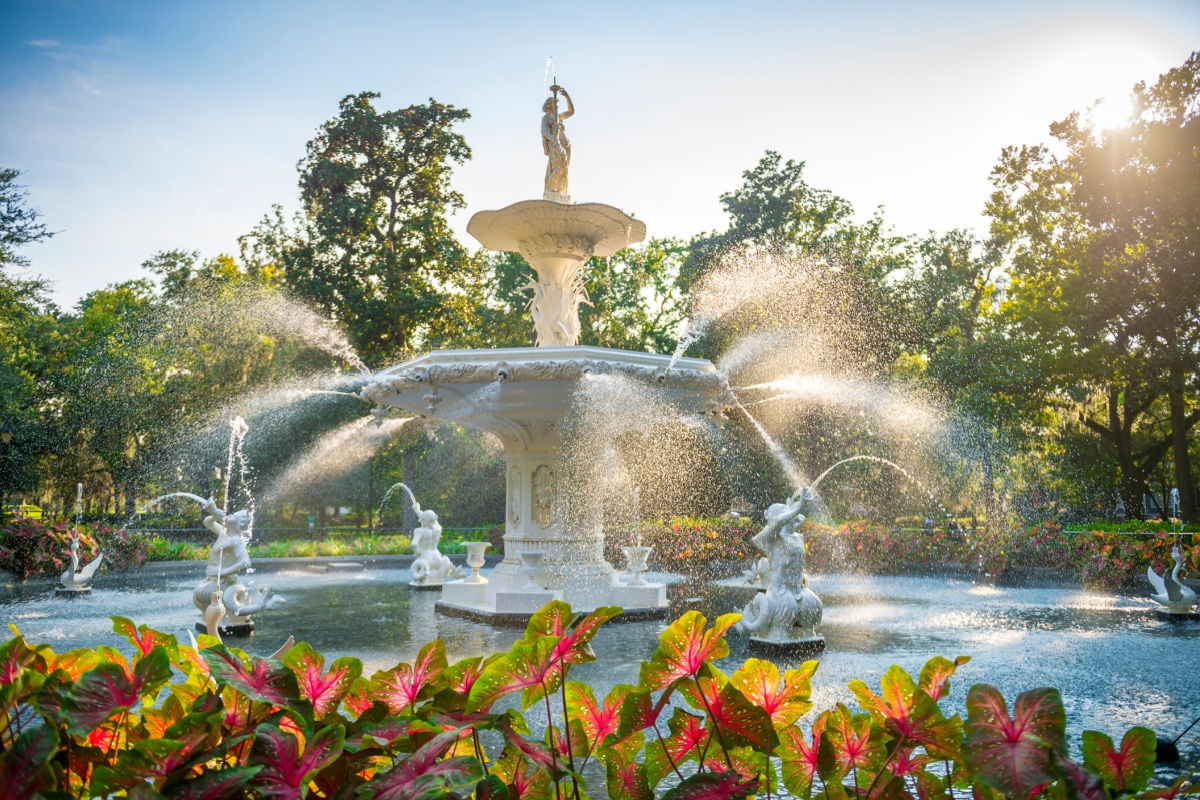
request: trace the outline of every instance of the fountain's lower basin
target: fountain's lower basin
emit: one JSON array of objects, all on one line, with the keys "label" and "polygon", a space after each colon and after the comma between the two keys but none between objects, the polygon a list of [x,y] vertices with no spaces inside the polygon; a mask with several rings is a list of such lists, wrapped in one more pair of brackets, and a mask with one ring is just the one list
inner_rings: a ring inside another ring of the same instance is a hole
[{"label": "fountain's lower basin", "polygon": [[[812,685],[816,709],[855,701],[846,684],[856,677],[876,686],[886,667],[897,663],[914,676],[933,655],[972,656],[953,681],[949,708],[961,711],[968,686],[982,681],[997,686],[1009,699],[1030,688],[1053,686],[1061,690],[1068,715],[1069,741],[1078,744],[1080,731],[1093,728],[1117,736],[1133,725],[1144,725],[1170,738],[1181,732],[1200,710],[1200,682],[1194,678],[1194,656],[1200,645],[1200,624],[1160,617],[1152,600],[1067,589],[994,587],[938,578],[813,575],[809,580],[826,604],[822,629],[827,645]],[[358,568],[342,562],[337,570],[305,560],[259,568],[256,581],[271,586],[288,601],[260,618],[254,637],[230,643],[256,655],[270,655],[290,634],[322,651],[329,659],[349,654],[363,660],[366,675],[413,658],[422,644],[435,637],[445,641],[450,659],[506,650],[521,634],[520,629],[497,627],[435,613],[436,593],[410,591],[407,564],[401,560]],[[202,565],[121,579],[100,575],[89,598],[55,599],[53,584],[16,584],[0,589],[0,610],[30,640],[62,650],[106,644],[129,650],[126,640],[113,633],[109,617],[117,614],[186,640],[195,617],[189,593]],[[593,643],[599,660],[573,668],[572,677],[592,684],[601,696],[617,683],[637,683],[639,664],[653,653],[667,620],[632,621],[602,628]],[[711,618],[743,606],[749,590],[650,574],[649,579],[669,582],[670,618],[695,608]],[[753,654],[745,637],[730,635],[731,655],[719,666],[729,672]],[[798,666],[803,656],[772,656],[781,667]],[[1194,750],[1195,738],[1179,743]]]}]

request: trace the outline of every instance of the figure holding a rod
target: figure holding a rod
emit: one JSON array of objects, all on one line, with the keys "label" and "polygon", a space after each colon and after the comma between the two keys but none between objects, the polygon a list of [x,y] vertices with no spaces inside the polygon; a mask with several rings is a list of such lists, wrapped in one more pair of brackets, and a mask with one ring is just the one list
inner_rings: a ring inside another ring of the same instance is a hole
[{"label": "figure holding a rod", "polygon": [[[548,158],[544,187],[544,199],[564,203],[571,203],[568,191],[568,172],[571,155],[571,146],[565,132],[564,120],[574,114],[573,103],[567,91],[556,83],[549,87],[553,95],[543,103],[544,116],[542,120],[541,133],[544,152]],[[566,101],[567,109],[560,114],[558,96],[560,92]]]}]

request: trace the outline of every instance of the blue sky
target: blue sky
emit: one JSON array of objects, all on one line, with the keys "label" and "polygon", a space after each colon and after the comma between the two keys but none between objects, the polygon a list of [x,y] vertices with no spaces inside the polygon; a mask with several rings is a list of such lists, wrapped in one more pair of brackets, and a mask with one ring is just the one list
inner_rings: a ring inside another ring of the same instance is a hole
[{"label": "blue sky", "polygon": [[1049,123],[1182,63],[1200,44],[1200,3],[1156,1],[963,3],[655,2],[532,3],[446,2],[90,2],[0,0],[0,164],[21,169],[31,202],[58,236],[25,250],[63,308],[106,284],[145,275],[138,265],[158,250],[182,246],[211,256],[230,251],[275,202],[296,208],[296,166],[306,142],[349,92],[379,91],[381,108],[400,107],[434,98],[472,111],[462,130],[475,154],[453,177],[468,206],[453,222],[463,239],[469,214],[540,195],[544,162],[537,133],[547,56],[578,105],[568,129],[574,148],[571,190],[576,201],[610,202],[645,220],[652,236],[688,236],[726,224],[718,200],[768,148],[807,163],[809,182],[847,197],[864,217],[878,205],[899,234],[982,226],[988,173],[1004,145],[1047,141]]}]

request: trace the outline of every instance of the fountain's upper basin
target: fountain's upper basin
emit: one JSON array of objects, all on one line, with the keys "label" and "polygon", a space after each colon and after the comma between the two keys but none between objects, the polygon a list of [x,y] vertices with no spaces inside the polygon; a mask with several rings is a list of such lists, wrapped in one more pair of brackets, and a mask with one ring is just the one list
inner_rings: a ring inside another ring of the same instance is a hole
[{"label": "fountain's upper basin", "polygon": [[717,412],[726,406],[728,384],[708,359],[681,358],[668,370],[672,358],[665,355],[589,346],[549,347],[435,351],[376,373],[360,394],[378,407],[400,407],[421,415],[445,417],[470,427],[488,429],[486,418],[540,415],[560,416],[571,408],[579,382],[591,376],[621,376],[640,383],[659,386],[667,401],[674,403],[682,413]]}]

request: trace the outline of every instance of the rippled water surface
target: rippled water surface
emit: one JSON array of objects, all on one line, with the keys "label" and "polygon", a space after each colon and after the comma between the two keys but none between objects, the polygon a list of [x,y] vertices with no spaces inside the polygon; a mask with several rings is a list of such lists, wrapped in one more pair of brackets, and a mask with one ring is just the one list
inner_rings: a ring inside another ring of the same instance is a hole
[{"label": "rippled water surface", "polygon": [[[972,660],[959,671],[948,708],[962,713],[966,689],[978,681],[994,684],[1010,699],[1028,689],[1051,685],[1061,690],[1068,714],[1068,739],[1077,745],[1082,729],[1096,729],[1116,735],[1139,723],[1172,738],[1200,714],[1200,677],[1195,670],[1200,647],[1200,621],[1163,619],[1148,598],[1114,596],[1071,589],[994,587],[934,578],[814,575],[809,583],[826,605],[821,629],[828,643],[812,685],[817,709],[854,700],[845,685],[857,677],[878,688],[879,676],[893,663],[915,675],[929,657],[968,655]],[[450,660],[506,649],[521,632],[443,616],[433,609],[438,593],[409,591],[407,568],[338,566],[319,573],[308,562],[262,568],[252,578],[257,585],[270,585],[288,602],[256,617],[257,632],[249,639],[229,641],[253,654],[267,655],[292,634],[331,657],[351,654],[363,660],[366,674],[412,658],[422,644],[435,637],[445,640]],[[203,575],[202,564],[193,569],[121,580],[102,575],[89,598],[56,599],[51,585],[12,586],[0,591],[3,620],[16,626],[29,641],[47,643],[59,650],[103,644],[129,648],[112,630],[110,615],[122,615],[185,640],[198,615],[190,594]],[[651,655],[667,620],[610,624],[600,631],[594,643],[600,661],[575,668],[571,676],[592,683],[601,694],[615,683],[636,683],[639,663]],[[740,609],[750,597],[747,589],[680,581],[670,587],[673,617],[693,607],[710,617]],[[729,672],[748,656],[743,639],[730,634],[731,656],[719,666]],[[798,663],[779,658],[781,668]]]}]

